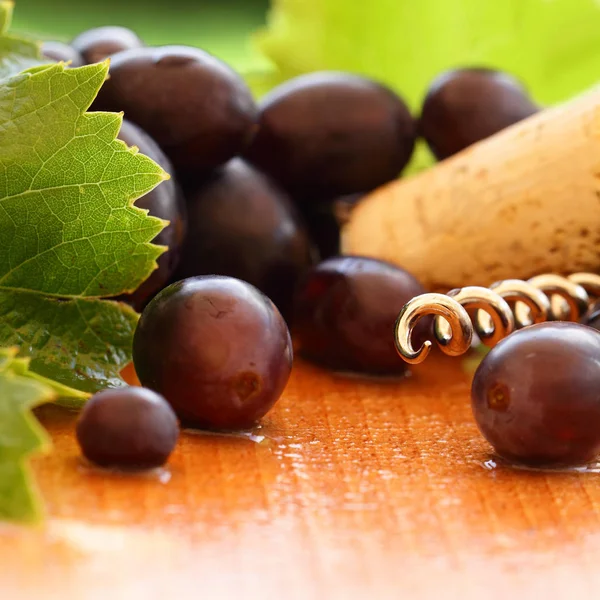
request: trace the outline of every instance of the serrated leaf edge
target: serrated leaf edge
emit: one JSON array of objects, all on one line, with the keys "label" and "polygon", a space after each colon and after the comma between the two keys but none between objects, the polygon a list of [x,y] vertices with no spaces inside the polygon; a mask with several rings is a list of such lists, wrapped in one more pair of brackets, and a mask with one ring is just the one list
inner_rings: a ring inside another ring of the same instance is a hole
[{"label": "serrated leaf edge", "polygon": [[[42,385],[39,390],[40,395],[35,402],[23,409],[22,417],[37,439],[38,445],[30,450],[23,452],[15,462],[22,472],[29,494],[29,498],[31,503],[32,513],[25,521],[32,524],[39,523],[45,515],[45,510],[43,500],[29,461],[33,456],[46,454],[52,449],[52,443],[49,434],[33,414],[32,409],[43,404],[53,402],[57,397],[57,393],[54,387],[66,387],[46,379],[26,370],[30,359],[17,357],[19,349],[15,346],[7,348],[0,348],[0,355],[5,354],[8,359],[0,364],[0,376],[9,379],[31,379]],[[48,386],[47,382],[53,384]]]},{"label": "serrated leaf edge", "polygon": [[[134,156],[139,154],[152,163],[159,170],[156,174],[159,179],[150,189],[141,195],[134,194],[126,198],[127,206],[157,224],[162,226],[154,237],[170,224],[170,221],[149,215],[149,211],[137,206],[135,202],[153,190],[163,182],[168,180],[172,177],[159,165],[149,157],[139,152],[139,148],[135,146],[129,146],[115,136],[112,142]],[[67,71],[66,63],[60,62],[47,65],[40,65],[24,71],[5,80],[15,79],[23,77],[35,77],[46,73],[50,70],[54,70],[59,74]],[[97,295],[57,295],[50,293],[4,286],[0,285],[0,290],[37,294],[49,297],[69,299],[96,298],[105,298],[105,296]],[[101,66],[98,75],[103,75],[102,82],[106,81],[109,75],[110,57],[101,62],[67,70],[72,71],[97,70]],[[149,273],[148,278],[158,267],[157,259],[168,250],[168,246],[155,244],[150,241],[143,243],[147,249],[155,254],[152,269]],[[80,116],[89,115],[115,115],[120,120],[119,131],[121,128],[124,116],[124,112],[113,113],[105,111],[88,111],[95,97],[95,96],[82,108]],[[121,291],[118,295],[134,293],[143,282],[140,282],[138,286]],[[96,92],[96,96],[100,89],[101,84]]]}]

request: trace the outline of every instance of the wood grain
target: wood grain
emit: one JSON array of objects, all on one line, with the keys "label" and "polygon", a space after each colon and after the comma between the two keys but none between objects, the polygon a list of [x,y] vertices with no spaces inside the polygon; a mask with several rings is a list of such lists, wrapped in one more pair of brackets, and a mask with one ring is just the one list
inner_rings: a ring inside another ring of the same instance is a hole
[{"label": "wood grain", "polygon": [[434,358],[403,381],[373,381],[331,374],[299,362],[283,399],[259,429],[242,438],[184,433],[167,472],[151,476],[125,476],[92,470],[81,462],[73,436],[74,414],[48,406],[39,415],[54,437],[55,452],[34,462],[48,508],[49,520],[38,530],[4,526],[0,530],[0,598],[8,600],[86,600],[221,599],[415,599],[598,598],[600,591],[600,521],[600,480],[597,474],[529,472],[491,463],[490,449],[479,435],[470,415],[468,378],[461,370],[459,360]]}]

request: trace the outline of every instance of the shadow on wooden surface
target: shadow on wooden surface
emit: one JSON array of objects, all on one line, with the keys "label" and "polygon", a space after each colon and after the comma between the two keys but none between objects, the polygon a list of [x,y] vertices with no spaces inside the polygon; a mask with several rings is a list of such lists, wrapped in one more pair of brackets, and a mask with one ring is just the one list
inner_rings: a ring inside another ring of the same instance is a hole
[{"label": "shadow on wooden surface", "polygon": [[260,428],[236,438],[185,432],[168,469],[151,476],[123,476],[94,470],[80,460],[73,434],[74,414],[48,406],[39,414],[54,438],[55,452],[36,461],[36,468],[50,517],[44,528],[34,530],[6,527],[0,530],[0,597],[12,600],[131,600],[219,598],[253,599],[421,599],[592,598],[600,588],[600,526],[598,518],[600,480],[597,474],[527,472],[494,465],[488,444],[479,435],[470,413],[469,383],[457,360],[435,358],[404,381],[370,381],[334,375],[299,362],[284,397]]}]

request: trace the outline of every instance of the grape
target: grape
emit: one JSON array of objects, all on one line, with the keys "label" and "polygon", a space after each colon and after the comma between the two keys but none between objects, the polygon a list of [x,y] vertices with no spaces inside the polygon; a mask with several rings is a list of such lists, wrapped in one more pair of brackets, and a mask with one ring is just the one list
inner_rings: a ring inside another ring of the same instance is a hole
[{"label": "grape", "polygon": [[509,126],[536,113],[539,109],[529,98],[520,83],[510,76],[501,72],[479,68],[453,70],[442,74],[432,84],[425,99],[420,120],[420,131],[437,158],[441,160],[453,155],[467,147],[496,133]]},{"label": "grape", "polygon": [[81,56],[75,49],[68,45],[57,41],[47,41],[42,43],[41,52],[42,56],[50,60],[57,62],[70,62],[69,66],[73,68],[81,66],[84,64]]},{"label": "grape", "polygon": [[528,327],[511,334],[490,351],[476,371],[472,387],[472,405],[475,419],[481,431],[500,456],[518,463],[553,466],[582,464],[593,459],[600,451],[600,333],[579,323],[551,322]]},{"label": "grape", "polygon": [[86,403],[79,417],[76,428],[77,439],[83,454],[88,460],[102,467],[112,467],[144,469],[158,467],[165,463],[176,445],[179,431],[178,421],[172,409],[165,399],[151,390],[137,387],[126,387],[98,392]]},{"label": "grape", "polygon": [[104,26],[85,31],[72,40],[71,44],[73,48],[79,52],[83,58],[84,62],[88,64],[100,62],[114,54],[126,50],[138,48],[143,46],[142,40],[136,34],[128,28],[116,26]]},{"label": "grape", "polygon": [[597,300],[591,307],[587,313],[582,320],[582,323],[595,329],[600,331],[600,300]]},{"label": "grape", "polygon": [[411,157],[416,135],[416,126],[404,102],[390,90],[374,82],[354,75],[339,73],[315,73],[298,77],[278,87],[265,97],[260,106],[259,129],[247,154],[249,160],[276,179],[288,190],[316,200],[367,191],[397,177]]},{"label": "grape", "polygon": [[283,392],[290,374],[292,362],[291,339],[285,322],[271,301],[251,285],[233,278],[216,276],[189,278],[173,284],[162,291],[148,304],[141,316],[134,338],[133,355],[136,371],[142,384],[164,395],[185,424],[220,429],[233,429],[250,427],[267,413]]},{"label": "grape", "polygon": [[[425,291],[416,279],[405,271],[389,263],[373,259],[353,256],[330,258],[312,269],[300,286],[297,292],[293,317],[294,335],[299,344],[301,353],[309,359],[334,369],[379,374],[402,374],[406,369],[406,364],[399,357],[394,346],[394,325],[399,313],[406,302]],[[421,341],[429,335],[432,321],[422,319],[416,327],[415,336]]]},{"label": "grape", "polygon": [[255,130],[256,108],[249,90],[241,78],[225,64],[202,50],[183,46],[167,46],[158,48],[139,48],[118,53],[111,58],[110,77],[103,86],[93,106],[93,110],[124,111],[127,118],[140,126],[153,137],[169,157],[177,170],[198,175],[224,163],[245,148]]},{"label": "grape", "polygon": [[272,299],[284,315],[288,316],[297,279],[313,264],[313,251],[308,235],[287,195],[261,173],[239,159],[234,159],[197,189],[187,193],[189,229],[182,252],[182,258],[174,277],[178,279],[207,274],[228,275],[251,283]]},{"label": "grape", "polygon": [[[150,299],[166,285],[179,261],[180,253],[186,230],[187,212],[182,193],[174,177],[163,182],[153,190],[135,202],[136,207],[148,210],[150,215],[167,220],[171,223],[166,227],[154,238],[153,243],[166,246],[170,248],[157,259],[158,267],[142,285],[134,292],[120,298],[133,306],[137,310],[141,310]],[[137,146],[141,152],[154,160],[168,173],[172,173],[172,167],[169,161],[153,139],[137,126],[130,122],[124,120],[118,137],[129,146]]]}]

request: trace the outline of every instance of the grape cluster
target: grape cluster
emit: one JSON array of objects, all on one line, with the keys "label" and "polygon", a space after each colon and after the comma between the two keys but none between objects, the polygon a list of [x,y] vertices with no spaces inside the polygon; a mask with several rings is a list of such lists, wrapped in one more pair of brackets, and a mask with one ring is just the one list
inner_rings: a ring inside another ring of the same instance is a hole
[{"label": "grape cluster", "polygon": [[343,214],[367,192],[396,178],[410,160],[418,134],[422,135],[441,159],[537,111],[518,82],[504,74],[484,69],[461,69],[444,74],[431,85],[419,119],[413,118],[403,99],[382,84],[361,76],[338,72],[322,72],[299,76],[279,86],[256,104],[244,80],[229,66],[203,50],[185,46],[147,47],[136,33],[123,27],[107,26],[84,31],[68,45],[49,41],[42,47],[47,59],[69,61],[75,66],[110,58],[110,73],[91,109],[123,112],[126,118],[119,138],[151,157],[173,176],[137,204],[171,223],[155,242],[169,246],[169,252],[160,259],[158,271],[126,300],[140,311],[167,283],[187,277],[211,274],[229,275],[251,283],[271,298],[289,322],[295,293],[299,281],[317,262],[339,254]]},{"label": "grape cluster", "polygon": [[[182,46],[147,47],[135,33],[122,27],[102,27],[82,33],[69,45],[48,41],[42,49],[47,59],[69,61],[73,67],[110,58],[110,74],[91,110],[123,111],[125,119],[119,137],[159,163],[173,177],[136,203],[170,223],[154,242],[168,246],[154,273],[138,290],[121,298],[143,312],[134,338],[134,362],[141,383],[154,391],[126,389],[99,393],[82,413],[77,434],[86,457],[102,465],[155,466],[166,461],[177,435],[177,418],[187,425],[215,428],[249,427],[266,414],[284,391],[292,365],[291,326],[298,351],[309,359],[336,370],[395,375],[406,369],[393,348],[393,324],[404,303],[425,290],[409,273],[389,263],[358,256],[340,257],[340,230],[348,213],[364,194],[398,177],[411,159],[416,140],[421,135],[440,161],[540,110],[518,82],[506,74],[483,68],[464,68],[444,73],[431,84],[418,119],[413,117],[402,98],[384,85],[355,74],[326,72],[300,76],[274,89],[257,106],[244,80],[226,64],[201,49]],[[599,342],[600,309],[587,315],[588,327],[553,323],[521,330],[492,350],[480,366],[473,383],[473,409],[480,428],[499,453],[516,461],[557,464],[588,460],[600,449]],[[430,335],[431,322],[421,321],[414,345]]]}]

